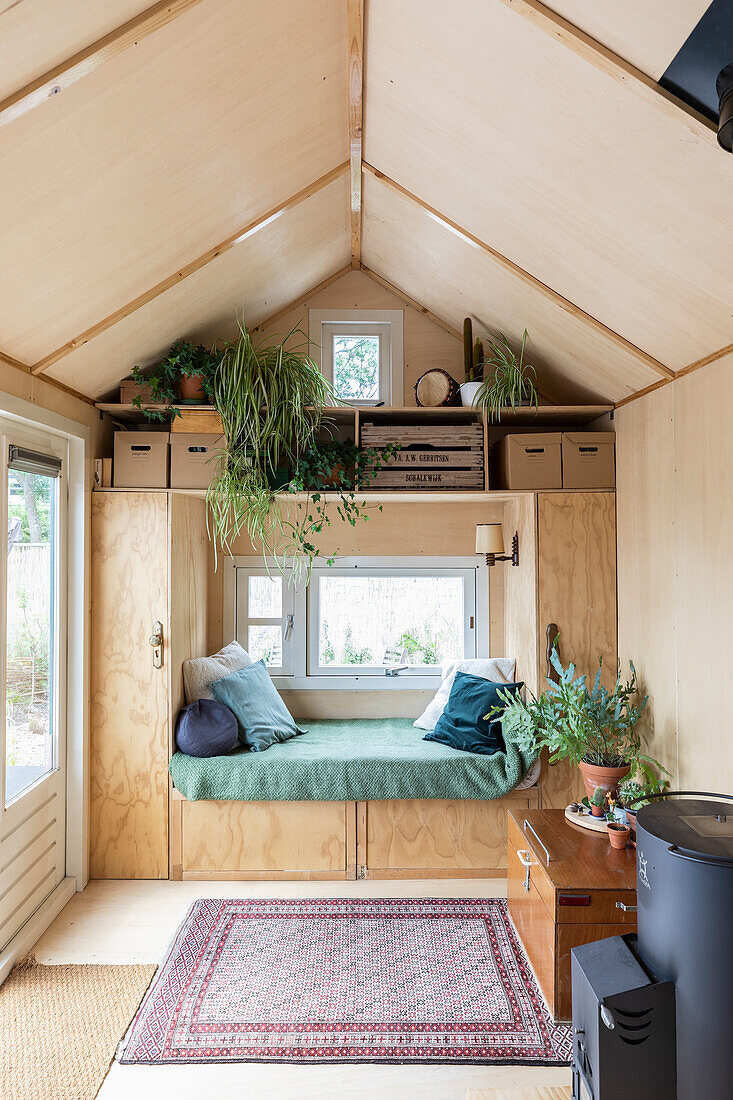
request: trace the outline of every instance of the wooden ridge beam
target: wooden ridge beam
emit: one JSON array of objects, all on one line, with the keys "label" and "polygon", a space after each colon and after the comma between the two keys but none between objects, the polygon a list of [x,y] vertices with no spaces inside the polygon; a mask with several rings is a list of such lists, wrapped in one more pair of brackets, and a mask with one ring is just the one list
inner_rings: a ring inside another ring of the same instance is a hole
[{"label": "wooden ridge beam", "polygon": [[716,141],[717,128],[716,124],[679,98],[668,91],[643,72],[562,17],[538,0],[499,0],[508,8],[526,19],[543,32],[610,77],[623,85],[645,102],[662,110],[669,117],[684,124],[692,134],[707,141]]},{"label": "wooden ridge beam", "polygon": [[43,358],[32,369],[32,374],[41,374],[54,364],[162,294],[260,230],[270,223],[324,188],[348,171],[348,162],[344,162],[285,201],[259,217],[145,292]]},{"label": "wooden ridge beam", "polygon": [[0,126],[13,121],[63,91],[74,83],[176,19],[180,15],[199,4],[203,0],[163,0],[153,6],[0,102]]},{"label": "wooden ridge beam", "polygon": [[630,354],[659,375],[669,379],[675,375],[672,370],[610,328],[485,242],[453,221],[365,161],[362,167],[377,179],[418,205],[448,229],[489,254],[501,267],[537,290],[559,307],[603,336],[617,347]]},{"label": "wooden ridge beam", "polygon": [[351,239],[352,269],[358,269],[361,261],[362,197],[363,95],[364,4],[364,0],[348,0],[348,50],[347,73],[348,108],[348,127],[350,187]]},{"label": "wooden ridge beam", "polygon": [[296,309],[328,287],[351,272],[352,266],[348,264],[337,271],[279,310],[254,326],[254,331],[260,332],[265,328],[279,320],[290,312]]}]

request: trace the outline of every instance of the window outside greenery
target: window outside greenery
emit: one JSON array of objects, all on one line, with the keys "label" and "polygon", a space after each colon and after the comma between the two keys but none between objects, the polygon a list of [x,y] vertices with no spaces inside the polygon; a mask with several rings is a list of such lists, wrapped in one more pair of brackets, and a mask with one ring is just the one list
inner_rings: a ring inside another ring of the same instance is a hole
[{"label": "window outside greenery", "polygon": [[345,400],[378,400],[380,396],[380,341],[378,336],[361,336],[333,335],[333,369],[334,387],[338,396]]}]

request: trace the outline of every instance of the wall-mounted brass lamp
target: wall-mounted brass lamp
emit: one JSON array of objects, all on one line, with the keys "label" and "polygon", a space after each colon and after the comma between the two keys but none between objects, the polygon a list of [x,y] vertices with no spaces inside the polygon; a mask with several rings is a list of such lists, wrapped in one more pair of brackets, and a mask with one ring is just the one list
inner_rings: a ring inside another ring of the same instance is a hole
[{"label": "wall-mounted brass lamp", "polygon": [[479,524],[476,528],[476,555],[485,554],[486,564],[490,567],[501,561],[511,561],[513,566],[519,566],[519,551],[518,532],[513,533],[511,554],[504,554],[504,543],[502,526],[499,522],[492,524]]}]

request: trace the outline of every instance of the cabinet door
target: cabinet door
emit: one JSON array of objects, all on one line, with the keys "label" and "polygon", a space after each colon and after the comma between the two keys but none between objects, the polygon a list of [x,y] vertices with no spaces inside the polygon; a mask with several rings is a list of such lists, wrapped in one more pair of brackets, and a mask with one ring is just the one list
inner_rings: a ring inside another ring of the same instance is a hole
[{"label": "cabinet door", "polygon": [[[166,493],[96,493],[92,494],[90,838],[90,875],[99,878],[166,878],[168,874],[168,549],[168,503]],[[163,667],[155,670],[149,637],[155,620],[162,622],[164,635]]]},{"label": "cabinet door", "polygon": [[[617,654],[616,545],[615,492],[570,492],[566,493],[540,493],[538,498],[539,566],[539,625],[544,678],[545,631],[550,622],[559,627],[559,652],[564,666],[572,660],[578,671],[594,677],[602,654],[609,684],[615,679]],[[577,768],[561,763],[546,770],[543,782],[543,807],[561,807],[585,792]]]}]

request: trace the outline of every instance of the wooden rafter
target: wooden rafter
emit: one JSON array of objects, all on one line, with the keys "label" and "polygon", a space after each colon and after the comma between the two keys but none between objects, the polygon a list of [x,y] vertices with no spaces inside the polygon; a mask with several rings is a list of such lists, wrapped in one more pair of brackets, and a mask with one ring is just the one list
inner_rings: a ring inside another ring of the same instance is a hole
[{"label": "wooden rafter", "polygon": [[32,369],[32,374],[39,374],[72,352],[182,281],[237,245],[341,176],[348,170],[348,162],[344,162],[288,199],[228,237],[223,241],[105,318],[40,360]]},{"label": "wooden rafter", "polygon": [[0,363],[7,365],[19,370],[29,373],[32,370],[30,366],[16,359],[3,351],[0,351]]},{"label": "wooden rafter", "polygon": [[647,103],[661,109],[671,118],[686,125],[693,134],[706,140],[716,141],[716,124],[688,104],[665,89],[646,74],[553,11],[539,0],[500,0],[504,5],[526,19],[539,29],[618,82]]},{"label": "wooden rafter", "polygon": [[588,313],[473,234],[448,218],[424,201],[369,164],[364,162],[363,168],[383,183],[418,205],[452,232],[461,236],[490,255],[506,270],[537,290],[575,318],[600,333],[611,343],[629,353],[658,374],[670,379],[675,373],[669,368]]},{"label": "wooden rafter", "polygon": [[687,365],[676,372],[676,377],[682,377],[712,363],[733,353],[733,344],[729,344],[724,347],[717,350]]},{"label": "wooden rafter", "polygon": [[674,378],[662,379],[644,388],[629,395],[615,403],[614,408],[618,409],[636,400],[641,398],[674,381]]},{"label": "wooden rafter", "polygon": [[9,123],[63,91],[77,81],[171,22],[186,11],[199,4],[202,0],[163,0],[97,41],[4,100],[0,104],[0,126]]},{"label": "wooden rafter", "polygon": [[348,128],[350,184],[351,240],[352,268],[359,269],[361,257],[362,195],[363,91],[364,4],[364,0],[348,0],[348,50],[347,73],[348,105]]}]

